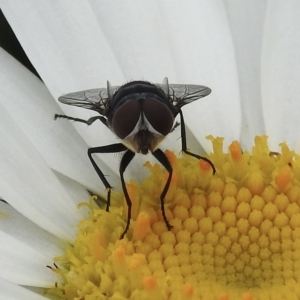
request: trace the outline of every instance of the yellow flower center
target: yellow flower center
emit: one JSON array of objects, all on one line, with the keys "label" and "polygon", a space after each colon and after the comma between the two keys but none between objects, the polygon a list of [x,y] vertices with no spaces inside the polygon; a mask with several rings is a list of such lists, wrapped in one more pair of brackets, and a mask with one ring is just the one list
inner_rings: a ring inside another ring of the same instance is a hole
[{"label": "yellow flower center", "polygon": [[90,209],[90,218],[80,222],[77,238],[73,246],[66,250],[65,255],[56,259],[59,268],[55,271],[62,276],[62,282],[52,289],[48,290],[48,295],[56,299],[162,300],[169,299],[237,300],[300,299],[300,160],[298,155],[288,149],[287,144],[281,144],[281,153],[271,153],[267,145],[267,137],[256,137],[252,153],[242,151],[238,142],[232,142],[227,153],[223,153],[223,139],[208,137],[212,142],[214,151],[209,157],[215,165],[217,172],[214,176],[210,167],[206,162],[185,155],[178,159],[171,151],[165,151],[174,169],[171,185],[165,199],[165,208],[167,217],[173,227],[171,231],[168,231],[162,217],[159,197],[166,181],[167,175],[160,165],[145,164],[152,174],[140,185],[133,181],[128,184],[129,195],[133,203],[130,229],[123,240],[119,239],[125,227],[127,210],[122,194],[114,193],[109,213],[97,207],[92,199],[88,205]]}]

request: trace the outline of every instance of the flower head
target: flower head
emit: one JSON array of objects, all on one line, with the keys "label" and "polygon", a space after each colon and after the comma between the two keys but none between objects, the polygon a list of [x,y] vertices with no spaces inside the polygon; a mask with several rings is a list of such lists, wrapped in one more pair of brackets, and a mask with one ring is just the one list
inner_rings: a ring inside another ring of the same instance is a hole
[{"label": "flower head", "polygon": [[160,213],[159,198],[165,179],[165,172],[157,165],[146,164],[152,175],[140,186],[133,182],[128,186],[133,204],[133,219],[130,229],[123,240],[118,239],[125,225],[122,195],[116,195],[110,213],[96,207],[92,199],[89,204],[90,210],[89,218],[80,222],[76,241],[72,247],[68,247],[64,256],[57,258],[56,262],[62,266],[55,270],[64,279],[56,288],[48,291],[50,295],[59,295],[63,299],[79,299],[83,298],[98,299],[184,299],[272,299],[278,295],[291,299],[296,298],[300,291],[299,285],[300,275],[299,263],[300,221],[300,189],[299,182],[300,158],[283,143],[281,153],[271,154],[267,144],[267,137],[256,137],[252,153],[242,151],[238,142],[233,142],[230,146],[228,152],[222,150],[222,138],[211,139],[215,150],[211,157],[216,162],[217,174],[213,176],[210,167],[191,157],[176,158],[172,152],[166,152],[175,171],[170,189],[165,200],[167,215],[173,227],[169,232]]}]

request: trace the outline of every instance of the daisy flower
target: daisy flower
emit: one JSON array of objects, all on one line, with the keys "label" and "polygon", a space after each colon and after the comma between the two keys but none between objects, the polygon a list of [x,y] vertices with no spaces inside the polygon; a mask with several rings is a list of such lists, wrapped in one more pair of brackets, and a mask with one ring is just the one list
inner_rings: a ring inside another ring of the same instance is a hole
[{"label": "daisy flower", "polygon": [[[300,5],[298,1],[179,1],[66,1],[54,2],[17,0],[13,2],[1,1],[0,6],[27,55],[41,77],[41,82],[1,48],[0,55],[0,126],[0,197],[6,201],[0,201],[0,299],[206,299],[213,300],[300,299],[300,178],[299,141],[300,50]],[[218,172],[213,176],[210,166],[189,156],[179,154],[181,145],[180,132],[176,129],[161,146],[175,171],[165,201],[167,216],[173,228],[168,231],[161,216],[159,198],[166,179],[166,171],[150,157],[138,155],[126,171],[127,187],[133,204],[130,228],[123,240],[119,239],[126,223],[126,208],[118,174],[119,157],[104,154],[94,159],[115,189],[109,213],[98,206],[91,192],[106,198],[104,187],[91,166],[86,153],[88,148],[118,142],[112,133],[100,123],[87,126],[62,120],[54,122],[54,114],[65,114],[87,119],[92,116],[90,111],[58,104],[56,98],[66,93],[105,86],[107,79],[115,86],[136,79],[159,83],[166,75],[171,83],[201,84],[212,88],[212,94],[183,108],[186,123],[188,146],[191,151],[209,157]]]}]

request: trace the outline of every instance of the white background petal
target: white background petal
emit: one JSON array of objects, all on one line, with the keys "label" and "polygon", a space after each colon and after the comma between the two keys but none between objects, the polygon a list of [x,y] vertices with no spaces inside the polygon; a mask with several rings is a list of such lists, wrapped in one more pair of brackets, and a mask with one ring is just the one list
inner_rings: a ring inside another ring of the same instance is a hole
[{"label": "white background petal", "polygon": [[66,243],[51,234],[47,231],[41,228],[26,218],[12,207],[10,205],[0,201],[0,231],[8,235],[26,245],[33,248],[36,251],[42,254],[49,259],[49,264],[51,264],[53,258],[61,253],[66,247]]},{"label": "white background petal", "polygon": [[21,300],[19,299],[26,300],[46,300],[49,299],[42,296],[32,292],[25,288],[21,287],[17,285],[4,280],[0,278],[0,295],[1,299],[8,300]]},{"label": "white background petal", "polygon": [[[87,153],[88,146],[74,129],[69,121],[61,120],[53,121],[54,113],[61,113],[59,107],[49,93],[44,84],[25,68],[4,51],[0,48],[0,63],[1,67],[0,78],[1,82],[0,91],[1,95],[0,102],[10,114],[15,121],[33,144],[51,168],[80,183],[88,189],[98,193],[105,194],[105,189],[93,168],[88,158]],[[102,167],[104,174],[110,174],[112,182],[118,182],[116,173],[104,163],[97,160]],[[108,165],[114,162],[113,157],[110,162],[106,159]],[[84,128],[87,125],[80,125]]]},{"label": "white background petal", "polygon": [[57,172],[54,172],[57,178],[61,183],[66,191],[67,191],[75,205],[77,205],[83,202],[85,202],[90,198],[90,194],[88,192],[84,187],[68,177],[64,176],[64,175]]},{"label": "white background petal", "polygon": [[67,240],[73,239],[76,229],[76,225],[82,214],[76,207],[68,194],[51,170],[21,130],[11,118],[2,106],[0,106],[0,142],[1,148],[0,163],[1,167],[0,180],[0,186],[1,196],[25,216],[36,223],[43,228],[56,235]]},{"label": "white background petal", "polygon": [[238,139],[240,135],[241,119],[241,113],[238,82],[233,46],[226,14],[222,2],[218,1],[191,1],[187,2],[179,1],[157,1],[161,12],[161,17],[165,22],[165,28],[168,38],[169,45],[172,50],[172,58],[174,62],[178,82],[184,83],[201,84],[209,86],[212,90],[212,94],[206,98],[197,101],[183,108],[186,122],[195,136],[204,146],[206,150],[211,149],[211,143],[205,139],[206,135],[211,134],[215,136],[226,136],[225,144],[229,143],[232,139]]},{"label": "white background petal", "polygon": [[42,254],[31,247],[12,237],[0,231],[0,237],[1,246],[0,251],[0,263],[1,267],[0,272],[0,277],[17,284],[25,285],[29,285],[41,287],[48,287],[53,286],[53,283],[59,280],[59,277],[46,266],[53,262],[47,257]]},{"label": "white background petal", "polygon": [[[167,75],[171,82],[206,84],[213,89],[213,94],[184,108],[186,122],[194,137],[188,143],[188,147],[196,153],[202,150],[197,141],[204,145],[206,150],[211,150],[211,143],[204,138],[209,134],[227,136],[225,144],[240,137],[241,119],[241,111],[236,67],[234,57],[234,52],[225,11],[222,3],[218,2],[197,1],[183,2],[179,1],[165,2],[156,1],[126,2],[91,2],[91,7],[78,1],[68,1],[53,5],[37,4],[34,0],[12,5],[4,3],[3,10],[31,61],[47,85],[51,93],[56,97],[63,93],[88,88],[105,86],[105,80],[109,79],[113,84],[119,84],[132,79],[144,79],[159,82]],[[90,146],[98,146],[116,142],[111,133],[100,124],[94,124],[88,128],[78,124],[73,124]],[[137,156],[128,168],[126,178],[143,178],[140,174],[145,172],[141,166],[143,162],[152,158]],[[171,135],[161,147],[175,149],[178,153],[181,146],[178,131]],[[67,114],[86,118],[91,116],[90,112],[70,107],[62,107]],[[115,159],[110,165],[115,171],[118,167],[119,159]],[[45,57],[51,61],[51,66],[45,61]],[[34,11],[30,8],[34,2]]]},{"label": "white background petal", "polygon": [[162,82],[163,78],[167,76],[170,82],[177,82],[172,54],[172,50],[167,33],[164,26],[164,20],[161,15],[160,9],[155,0],[143,1],[138,1],[130,0],[128,1],[90,1],[92,9],[102,31],[108,42],[121,70],[126,80],[137,80],[142,79],[154,82]]},{"label": "white background petal", "polygon": [[52,94],[56,98],[62,94],[68,92],[102,86],[106,86],[106,80],[111,79],[117,84],[123,83],[124,79],[123,75],[115,59],[114,55],[103,34],[92,9],[88,1],[69,0],[53,2],[28,0],[30,1],[17,0],[13,2],[2,1],[1,8],[26,52],[27,55],[35,67]]},{"label": "white background petal", "polygon": [[[40,1],[42,2],[17,0],[13,3],[3,2],[1,8],[12,27],[27,55],[55,99],[66,93],[86,89],[105,86],[108,79],[115,85],[123,83],[125,79],[106,40],[103,34],[92,9],[87,1],[68,0],[61,2],[54,2]],[[119,142],[101,122],[96,122],[91,127],[81,124],[73,124],[90,147]],[[61,105],[66,114],[86,119],[92,116],[93,112],[68,106]],[[118,171],[118,166],[112,155],[105,155],[105,160],[108,156],[109,167]],[[64,120],[60,120],[59,124],[52,126],[62,126],[61,122],[68,123]]]},{"label": "white background petal", "polygon": [[240,94],[242,109],[242,130],[240,138],[243,149],[250,149],[254,142],[253,137],[257,135],[265,134],[265,129],[262,110],[261,95],[261,58],[263,30],[267,0],[250,0],[246,1],[226,0],[225,4],[235,49],[235,53],[240,89]]},{"label": "white background petal", "polygon": [[267,12],[264,31],[264,39],[262,57],[262,93],[263,109],[266,126],[266,131],[269,136],[269,142],[272,150],[276,151],[280,142],[287,141],[289,146],[299,152],[300,146],[299,140],[300,132],[300,120],[299,116],[300,108],[300,102],[299,98],[300,92],[300,36],[299,32],[300,24],[300,2],[296,0],[280,1],[275,0],[268,2]]},{"label": "white background petal", "polygon": [[[204,140],[206,134],[224,135],[225,129],[221,124],[222,119],[227,125],[228,139],[239,137],[241,120],[237,75],[229,29],[224,8],[220,2],[194,1],[184,4],[179,1],[166,2],[144,1],[139,4],[131,2],[93,2],[91,7],[73,0],[71,8],[68,7],[71,2],[66,1],[62,4],[50,5],[35,5],[34,12],[29,8],[31,1],[17,5],[4,4],[3,11],[10,21],[26,52],[52,93],[56,98],[63,92],[98,86],[105,86],[105,78],[118,84],[136,77],[159,81],[165,76],[170,76],[170,82],[183,81],[187,83],[199,83],[211,85],[215,94],[208,102],[201,100],[196,124],[194,112],[186,117],[197,137],[207,148],[209,143]],[[90,129],[86,136],[89,145],[95,144],[91,141],[96,137],[96,129]],[[104,145],[110,140],[105,134],[100,137]],[[43,57],[49,58],[53,63],[50,68],[48,63],[43,61]],[[48,25],[35,26],[42,22]],[[67,13],[68,19],[62,18]],[[74,54],[78,49],[76,60]],[[197,122],[203,119],[203,124]],[[96,17],[93,12],[100,14]],[[59,49],[59,53],[52,54]],[[73,84],[69,77],[73,77]],[[85,54],[81,49],[86,49]],[[59,81],[59,86],[54,84]],[[93,62],[88,60],[94,58]]]},{"label": "white background petal", "polygon": [[48,232],[42,229],[27,219],[7,204],[0,202],[0,266],[0,277],[15,283],[24,285],[41,286],[50,285],[57,280],[57,276],[45,265],[53,265],[53,258],[62,254],[67,245],[63,242]]}]

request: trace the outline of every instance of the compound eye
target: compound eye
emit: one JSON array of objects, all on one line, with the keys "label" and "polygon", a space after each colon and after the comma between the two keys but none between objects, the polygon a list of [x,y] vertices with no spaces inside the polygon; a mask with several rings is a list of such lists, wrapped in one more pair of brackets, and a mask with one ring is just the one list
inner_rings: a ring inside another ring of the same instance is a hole
[{"label": "compound eye", "polygon": [[124,103],[115,113],[113,116],[112,121],[112,128],[116,135],[121,139],[123,139],[129,135],[134,129],[138,122],[140,115],[141,111],[141,107],[137,100],[128,100],[130,101]]},{"label": "compound eye", "polygon": [[149,99],[145,99],[143,103],[143,111],[147,119],[154,129],[161,134],[165,136],[170,133],[171,130],[173,126],[174,121],[174,117],[172,112],[166,105],[162,103],[157,100]]}]

